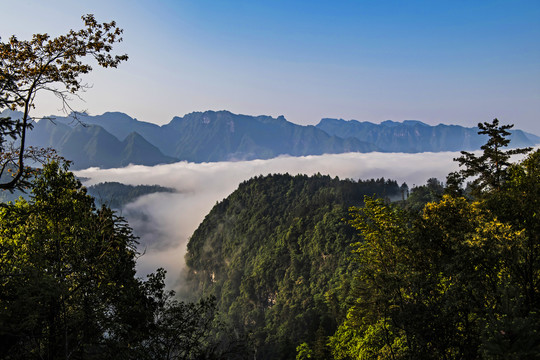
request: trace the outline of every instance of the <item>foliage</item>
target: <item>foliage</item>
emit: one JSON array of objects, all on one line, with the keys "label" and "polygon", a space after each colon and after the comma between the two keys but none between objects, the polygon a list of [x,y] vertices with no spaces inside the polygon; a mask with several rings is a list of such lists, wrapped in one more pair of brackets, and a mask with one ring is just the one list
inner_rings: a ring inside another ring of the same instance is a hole
[{"label": "foliage", "polygon": [[106,206],[96,210],[93,200],[72,173],[67,171],[67,166],[54,162],[45,166],[42,172],[35,180],[30,200],[21,199],[0,209],[0,357],[7,359],[66,359],[71,358],[102,359],[106,358],[145,359],[191,359],[214,356],[218,358],[221,351],[213,340],[215,310],[214,299],[204,299],[196,303],[183,303],[174,299],[174,293],[164,290],[164,270],[159,270],[145,281],[135,277],[136,241],[129,226]]},{"label": "foliage", "polygon": [[135,277],[135,240],[128,226],[107,208],[96,210],[92,198],[85,194],[77,180],[56,162],[44,168],[43,173],[36,181],[30,201],[20,200],[13,205],[3,208],[0,213],[2,258],[0,263],[2,270],[1,312],[3,353],[16,357],[41,356],[49,358],[66,358],[96,351],[112,339],[127,343],[148,320],[143,309],[133,308],[130,303],[136,304],[145,301]]},{"label": "foliage", "polygon": [[366,199],[364,208],[353,208],[351,225],[360,232],[363,240],[355,244],[355,304],[349,308],[347,316],[329,341],[335,359],[447,359],[464,358],[507,359],[540,358],[539,296],[540,292],[540,223],[538,216],[540,193],[540,150],[533,153],[520,163],[510,164],[507,157],[514,151],[501,152],[500,147],[508,144],[504,139],[507,126],[500,127],[495,121],[481,129],[491,136],[481,157],[467,156],[463,158],[467,168],[462,174],[477,175],[473,202],[460,196],[463,192],[455,182],[445,189],[446,194],[425,204],[420,214],[415,208],[424,202],[411,196],[414,204],[399,208],[376,199]]},{"label": "foliage", "polygon": [[147,281],[143,285],[147,295],[154,305],[153,318],[148,328],[148,334],[142,342],[134,343],[133,358],[144,360],[158,359],[179,360],[220,358],[223,354],[223,350],[212,339],[213,330],[220,327],[215,322],[216,313],[215,298],[200,299],[198,302],[190,303],[181,302],[174,298],[174,291],[164,291],[164,284],[165,272],[162,268],[154,274],[150,274]]},{"label": "foliage", "polygon": [[416,212],[421,212],[426,204],[430,202],[438,201],[441,199],[444,192],[444,186],[438,179],[434,178],[427,179],[426,185],[416,186],[412,188],[406,202],[403,203],[409,211]]},{"label": "foliage", "polygon": [[508,146],[510,141],[507,137],[511,135],[509,131],[514,125],[499,125],[498,119],[494,119],[491,123],[486,122],[477,124],[480,130],[478,134],[483,134],[488,136],[488,141],[480,148],[484,151],[479,158],[473,153],[461,151],[462,155],[454,160],[459,162],[459,165],[466,167],[459,172],[462,178],[476,177],[472,183],[473,188],[478,194],[485,190],[498,190],[505,180],[505,170],[510,165],[509,160],[511,155],[528,153],[532,148],[525,148],[513,149],[504,151],[503,148]]},{"label": "foliage", "polygon": [[[59,97],[65,110],[70,108],[68,100],[71,93],[75,95],[86,87],[79,76],[89,73],[93,68],[83,60],[90,55],[102,67],[116,67],[122,61],[127,60],[127,55],[110,55],[114,45],[122,40],[120,36],[122,32],[113,21],[109,23],[98,23],[92,15],[82,16],[85,28],[77,31],[71,30],[66,34],[53,38],[46,34],[34,34],[31,40],[20,41],[14,35],[6,42],[0,42],[0,109],[7,108],[12,110],[21,109],[23,113],[21,118],[0,118],[0,136],[1,152],[0,177],[7,171],[13,172],[13,177],[8,181],[0,183],[0,189],[13,189],[22,187],[20,182],[31,176],[30,170],[24,164],[29,154],[25,144],[27,133],[33,126],[30,114],[37,92],[48,91]],[[7,138],[18,139],[18,146],[7,149],[4,145]]]},{"label": "foliage", "polygon": [[480,207],[479,203],[469,204],[464,198],[455,198],[445,195],[440,202],[427,204],[421,217],[411,219],[407,213],[378,201],[367,199],[365,208],[355,211],[352,223],[363,235],[364,241],[357,244],[355,252],[359,266],[357,277],[361,285],[357,290],[357,303],[349,312],[350,319],[342,325],[334,337],[335,355],[342,358],[352,355],[350,349],[356,350],[359,358],[422,358],[426,359],[455,358],[477,358],[483,326],[488,321],[489,311],[497,306],[500,290],[508,284],[509,269],[500,258],[507,243],[516,243],[523,234],[498,221]]},{"label": "foliage", "polygon": [[194,294],[215,297],[224,322],[228,323],[240,334],[250,334],[256,359],[293,359],[296,347],[303,342],[307,343],[316,358],[324,358],[327,352],[326,340],[343,318],[350,302],[349,293],[352,280],[349,275],[354,267],[349,261],[350,245],[358,240],[351,229],[342,220],[346,215],[348,206],[361,204],[365,194],[397,197],[401,193],[397,182],[381,179],[357,182],[318,175],[312,176],[269,175],[255,178],[241,184],[237,190],[213,208],[190,239],[186,259]]}]

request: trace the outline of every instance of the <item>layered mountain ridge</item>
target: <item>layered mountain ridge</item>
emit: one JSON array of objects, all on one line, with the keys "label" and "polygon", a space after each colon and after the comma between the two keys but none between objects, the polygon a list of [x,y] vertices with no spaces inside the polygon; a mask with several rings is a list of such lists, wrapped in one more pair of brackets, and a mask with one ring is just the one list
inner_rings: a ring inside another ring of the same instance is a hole
[{"label": "layered mountain ridge", "polygon": [[[385,121],[380,124],[350,120],[323,118],[316,127],[334,136],[350,136],[374,145],[385,152],[404,152],[408,153],[475,150],[480,148],[487,140],[487,135],[478,135],[478,128],[441,124],[432,126],[416,120],[406,120],[402,122],[397,122],[389,120]],[[523,147],[532,146],[540,142],[540,137],[527,133],[521,130],[512,130],[510,138],[513,147]]]},{"label": "layered mountain ridge", "polygon": [[[109,112],[96,116],[79,114],[77,121],[70,117],[55,117],[53,121],[42,119],[28,135],[28,144],[37,147],[53,147],[61,155],[74,162],[73,169],[80,169],[94,166],[103,168],[122,167],[130,164],[153,165],[180,161],[207,162],[267,159],[282,155],[299,156],[352,152],[428,152],[470,150],[479,149],[486,139],[477,134],[478,129],[452,125],[431,126],[416,120],[406,120],[402,122],[385,121],[380,124],[350,120],[324,118],[316,125],[299,125],[288,121],[282,116],[277,117],[240,115],[225,111],[192,112],[182,117],[175,117],[167,124],[160,126],[152,123],[140,121],[120,112]],[[531,146],[540,143],[540,137],[518,130],[513,130],[511,140],[514,147]],[[4,111],[0,116],[20,117],[20,113]]]}]

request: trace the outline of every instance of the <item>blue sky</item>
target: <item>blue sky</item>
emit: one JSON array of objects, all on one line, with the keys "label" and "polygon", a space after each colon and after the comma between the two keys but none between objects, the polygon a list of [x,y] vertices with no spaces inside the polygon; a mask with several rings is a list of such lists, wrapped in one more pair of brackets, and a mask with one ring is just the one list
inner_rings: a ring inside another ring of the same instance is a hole
[{"label": "blue sky", "polygon": [[[223,109],[245,114],[283,115],[290,121],[301,124],[316,124],[323,116],[371,121],[416,119],[432,124],[451,123],[469,126],[498,117],[503,123],[515,123],[517,127],[540,135],[540,1],[375,1],[212,1],[204,0],[182,1],[85,1],[59,0],[40,1],[19,0],[4,2],[0,15],[0,35],[4,40],[12,34],[24,39],[39,31],[54,35],[81,27],[80,15],[92,12],[99,21],[115,20],[124,30],[124,41],[117,49],[131,57],[116,70],[97,69],[83,79],[94,86],[83,95],[85,102],[74,101],[74,107],[98,114],[108,111],[121,111],[144,121],[166,123],[174,116],[196,111]],[[36,113],[40,115],[56,113],[59,105],[52,97],[40,96]]]}]

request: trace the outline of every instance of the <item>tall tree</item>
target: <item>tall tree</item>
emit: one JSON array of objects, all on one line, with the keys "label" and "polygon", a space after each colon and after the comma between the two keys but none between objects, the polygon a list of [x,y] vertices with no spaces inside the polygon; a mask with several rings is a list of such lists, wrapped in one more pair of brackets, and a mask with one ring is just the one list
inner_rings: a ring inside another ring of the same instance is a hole
[{"label": "tall tree", "polygon": [[488,140],[481,148],[483,151],[482,155],[478,156],[471,152],[461,151],[462,155],[454,160],[459,162],[459,165],[465,167],[459,173],[463,179],[471,177],[476,177],[472,183],[474,191],[478,194],[486,190],[498,190],[505,179],[507,168],[510,164],[509,160],[512,155],[528,153],[532,148],[523,148],[503,150],[511,142],[508,138],[511,134],[509,131],[514,125],[499,125],[498,119],[494,119],[491,123],[486,122],[478,124],[479,134],[488,136]]},{"label": "tall tree", "polygon": [[[425,204],[421,215],[407,207],[405,212],[380,201],[367,200],[365,208],[353,210],[351,223],[364,237],[355,250],[358,271],[357,300],[331,340],[334,357],[341,359],[455,359],[459,358],[512,359],[540,359],[540,329],[538,316],[540,304],[540,222],[538,215],[540,192],[540,150],[530,154],[523,162],[510,164],[509,155],[527,152],[529,148],[505,151],[500,148],[506,146],[509,126],[500,126],[495,119],[492,124],[485,123],[480,127],[489,137],[482,156],[466,153],[458,160],[467,168],[451,175],[452,185],[441,200]],[[476,198],[473,203],[461,196],[456,175],[478,177],[473,184]]]},{"label": "tall tree", "polygon": [[213,341],[216,311],[214,298],[202,299],[196,303],[186,303],[175,300],[173,291],[166,291],[164,287],[165,272],[160,269],[145,280],[135,277],[136,240],[130,227],[107,207],[96,208],[93,200],[72,173],[67,171],[67,165],[54,162],[46,165],[34,180],[30,199],[7,204],[0,209],[0,359],[178,359],[223,358],[224,354],[235,354],[240,343],[223,344]]},{"label": "tall tree", "polygon": [[10,354],[8,358],[27,357],[40,357],[49,359],[77,357],[101,351],[111,339],[118,339],[117,343],[137,340],[137,329],[144,328],[150,319],[145,307],[146,298],[135,275],[135,239],[127,225],[107,208],[95,209],[93,200],[73,175],[57,163],[53,163],[43,168],[43,174],[38,177],[29,202],[21,200],[0,210],[1,285],[0,290],[0,341],[3,354]]},{"label": "tall tree", "polygon": [[[28,157],[42,156],[44,153],[28,152],[26,145],[26,132],[32,128],[31,112],[37,94],[43,91],[51,92],[59,98],[65,111],[70,110],[69,95],[76,95],[86,87],[79,76],[89,73],[93,68],[87,63],[87,57],[93,57],[101,67],[117,67],[119,63],[127,59],[127,55],[112,55],[113,45],[121,41],[122,29],[118,28],[114,21],[107,23],[98,23],[92,15],[82,16],[85,28],[77,31],[70,30],[67,34],[52,38],[47,34],[34,34],[31,40],[20,41],[14,35],[6,42],[0,42],[0,109],[22,110],[22,117],[15,119],[7,117],[0,119],[0,178],[8,172],[12,176],[0,183],[0,189],[13,189],[22,187],[21,180],[27,179],[31,174],[30,169],[24,165]],[[17,140],[17,145],[6,148],[4,141],[10,137]]]}]

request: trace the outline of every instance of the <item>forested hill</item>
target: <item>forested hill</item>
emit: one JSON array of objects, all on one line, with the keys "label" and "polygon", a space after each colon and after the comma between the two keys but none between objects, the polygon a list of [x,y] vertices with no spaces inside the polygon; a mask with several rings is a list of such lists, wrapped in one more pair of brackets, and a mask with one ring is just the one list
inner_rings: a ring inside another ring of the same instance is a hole
[{"label": "forested hill", "polygon": [[296,346],[302,342],[325,341],[325,336],[331,335],[342,320],[349,304],[348,291],[351,280],[351,243],[358,241],[355,231],[345,221],[349,205],[362,205],[365,194],[401,198],[401,189],[396,182],[382,179],[357,182],[319,175],[310,177],[303,175],[292,176],[286,175],[259,176],[241,184],[238,189],[212,209],[190,239],[186,257],[192,294],[199,296],[216,296],[223,320],[230,323],[241,334],[251,334],[252,343],[259,359],[294,359]]},{"label": "forested hill", "polygon": [[88,187],[87,191],[90,196],[94,197],[98,206],[105,205],[110,208],[118,210],[123,208],[123,206],[135,200],[144,195],[159,192],[174,192],[175,190],[170,188],[166,188],[158,185],[129,185],[116,182],[106,182],[100,183]]}]

